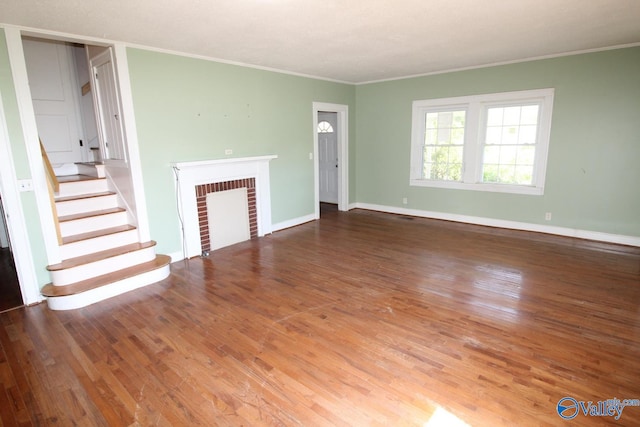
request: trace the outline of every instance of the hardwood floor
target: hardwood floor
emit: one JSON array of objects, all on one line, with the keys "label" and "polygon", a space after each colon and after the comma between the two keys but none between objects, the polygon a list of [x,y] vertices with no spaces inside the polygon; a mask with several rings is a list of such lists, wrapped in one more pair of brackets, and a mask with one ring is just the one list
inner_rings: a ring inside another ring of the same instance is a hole
[{"label": "hardwood floor", "polygon": [[14,262],[11,252],[8,248],[0,248],[0,312],[16,308],[23,305],[22,298],[18,282],[18,279]]},{"label": "hardwood floor", "polygon": [[559,399],[569,396],[581,401],[640,399],[640,249],[523,232],[510,231],[356,210],[351,212],[324,212],[321,220],[213,252],[210,256],[172,264],[172,274],[164,281],[76,311],[52,312],[43,304],[0,314],[0,415],[1,425],[89,425],[93,426],[290,425],[454,426],[451,416],[471,426],[526,425],[639,425],[640,407],[626,407],[620,419],[579,415],[572,421],[562,421],[556,410]]}]

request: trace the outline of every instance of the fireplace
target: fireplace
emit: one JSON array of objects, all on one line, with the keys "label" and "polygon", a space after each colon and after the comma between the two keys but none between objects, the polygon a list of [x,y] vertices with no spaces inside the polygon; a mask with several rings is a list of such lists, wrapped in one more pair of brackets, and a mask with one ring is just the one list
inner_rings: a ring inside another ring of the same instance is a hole
[{"label": "fireplace", "polygon": [[[210,229],[211,217],[217,212],[212,212],[212,207],[211,196],[215,193],[224,193],[246,189],[241,193],[245,203],[239,209],[235,207],[239,203],[229,203],[234,207],[230,213],[231,218],[226,222],[239,223],[243,223],[246,219],[247,225],[247,238],[258,238],[257,219],[256,197],[255,188],[255,178],[248,178],[237,180],[205,184],[195,186],[198,217],[202,253],[208,253],[212,248],[216,249],[227,245],[212,241],[212,233]],[[243,240],[239,238],[224,239],[225,241],[238,242]],[[240,228],[231,224],[231,232],[235,228]],[[231,200],[236,200],[238,197],[231,196]],[[223,204],[216,209],[224,209]],[[241,231],[234,234],[243,234]],[[226,204],[230,202],[225,199]],[[241,208],[246,205],[246,209]]]},{"label": "fireplace", "polygon": [[272,233],[269,170],[269,162],[278,156],[262,156],[247,158],[236,158],[190,162],[177,162],[172,164],[177,176],[177,188],[179,212],[181,219],[183,238],[183,255],[188,258],[206,253],[212,248],[211,235],[214,231],[209,228],[209,216],[207,212],[207,196],[213,193],[241,189],[246,189],[250,239]]}]

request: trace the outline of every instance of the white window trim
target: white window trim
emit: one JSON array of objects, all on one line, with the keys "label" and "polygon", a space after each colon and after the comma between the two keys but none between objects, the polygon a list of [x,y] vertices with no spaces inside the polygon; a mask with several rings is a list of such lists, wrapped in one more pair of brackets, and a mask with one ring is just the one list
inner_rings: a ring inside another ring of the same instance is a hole
[{"label": "white window trim", "polygon": [[[415,186],[497,192],[536,195],[542,195],[544,192],[554,92],[553,88],[457,97],[414,101],[412,107],[412,133],[411,152],[410,185]],[[536,152],[533,176],[533,184],[529,186],[509,184],[482,183],[482,148],[485,136],[487,107],[492,106],[521,105],[531,101],[539,102],[541,110],[536,146]],[[423,161],[423,150],[425,130],[425,113],[453,109],[466,111],[462,181],[447,181],[424,179],[422,175]]]}]

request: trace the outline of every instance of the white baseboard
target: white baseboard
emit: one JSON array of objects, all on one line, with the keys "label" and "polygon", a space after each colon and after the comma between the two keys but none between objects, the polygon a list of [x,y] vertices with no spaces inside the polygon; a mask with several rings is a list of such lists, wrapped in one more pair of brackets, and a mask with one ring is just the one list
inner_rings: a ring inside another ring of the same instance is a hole
[{"label": "white baseboard", "polygon": [[357,203],[350,205],[350,209],[356,208],[412,216],[452,221],[494,227],[544,233],[612,243],[640,247],[640,237],[613,234],[600,232],[545,225],[521,222],[490,218],[421,210],[412,209],[365,203]]},{"label": "white baseboard", "polygon": [[167,255],[171,257],[171,263],[177,262],[185,259],[185,255],[183,251],[178,251],[167,254]]},{"label": "white baseboard", "polygon": [[274,224],[272,224],[272,231],[274,232],[289,228],[309,222],[313,221],[316,219],[314,214],[310,214],[305,216],[304,216]]}]

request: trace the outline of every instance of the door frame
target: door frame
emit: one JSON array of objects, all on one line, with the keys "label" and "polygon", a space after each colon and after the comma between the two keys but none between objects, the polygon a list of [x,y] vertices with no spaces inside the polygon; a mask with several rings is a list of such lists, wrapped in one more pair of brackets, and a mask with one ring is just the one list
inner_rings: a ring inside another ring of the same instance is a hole
[{"label": "door frame", "polygon": [[343,211],[349,211],[349,186],[348,131],[349,127],[348,118],[348,105],[318,102],[312,102],[313,123],[313,138],[314,182],[314,219],[320,219],[319,194],[319,146],[317,130],[319,112],[332,112],[337,113],[337,143],[338,165],[338,210]]},{"label": "door frame", "polygon": [[2,95],[0,92],[0,192],[5,213],[5,220],[8,231],[22,299],[24,304],[28,305],[37,303],[42,300],[37,283],[37,277],[32,255],[30,241],[23,236],[28,236],[27,226],[25,221],[21,199],[18,189],[18,182],[13,162],[13,158],[2,99]]},{"label": "door frame", "polygon": [[[97,76],[97,72],[96,68],[109,63],[115,86],[115,91],[118,92],[117,87],[118,82],[115,57],[113,49],[110,47],[93,57],[89,58],[89,70],[92,86],[95,90],[93,97],[100,152],[103,163],[113,166],[117,166],[126,167],[128,155],[124,127],[121,119],[118,119],[119,132],[121,139],[118,143],[122,145],[118,148],[122,151],[122,159],[112,159],[108,148],[105,144],[105,129],[103,105],[104,101],[101,96],[101,92],[98,88],[100,84]],[[115,108],[118,116],[122,117],[120,102],[116,102]],[[120,93],[116,93],[116,98],[121,99]]]}]

